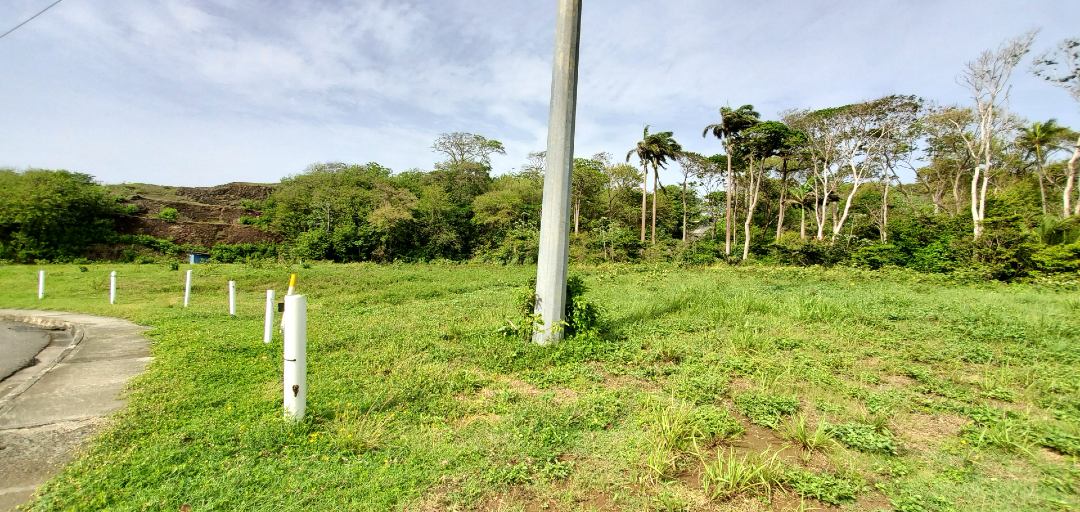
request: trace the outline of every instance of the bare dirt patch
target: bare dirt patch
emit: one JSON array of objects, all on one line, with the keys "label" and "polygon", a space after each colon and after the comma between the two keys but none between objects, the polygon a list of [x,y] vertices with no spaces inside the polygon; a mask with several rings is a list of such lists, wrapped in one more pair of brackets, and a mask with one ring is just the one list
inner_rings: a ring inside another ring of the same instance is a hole
[{"label": "bare dirt patch", "polygon": [[910,377],[902,375],[886,375],[882,377],[881,387],[885,389],[901,389],[917,385],[918,381]]},{"label": "bare dirt patch", "polygon": [[633,389],[649,393],[658,392],[661,390],[660,386],[654,382],[636,378],[628,375],[616,375],[605,372],[603,374],[603,385],[610,389]]},{"label": "bare dirt patch", "polygon": [[924,451],[938,447],[946,440],[957,436],[962,428],[970,421],[966,418],[953,414],[935,414],[912,413],[895,417],[892,422],[898,434],[911,448]]}]

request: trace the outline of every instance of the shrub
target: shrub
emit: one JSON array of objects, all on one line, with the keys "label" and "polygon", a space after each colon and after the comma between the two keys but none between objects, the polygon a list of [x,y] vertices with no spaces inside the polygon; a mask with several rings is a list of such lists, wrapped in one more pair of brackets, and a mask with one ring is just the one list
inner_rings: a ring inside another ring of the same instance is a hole
[{"label": "shrub", "polygon": [[815,265],[832,266],[849,258],[848,248],[843,243],[834,243],[830,240],[802,239],[798,233],[792,232],[786,232],[780,239],[769,246],[778,263],[791,264],[806,266]]},{"label": "shrub", "polygon": [[1053,245],[1043,247],[1034,252],[1031,256],[1032,267],[1039,272],[1050,273],[1073,272],[1080,271],[1080,242],[1067,245]]},{"label": "shrub", "polygon": [[301,233],[297,236],[295,244],[295,255],[300,258],[306,260],[320,260],[327,259],[332,247],[332,237],[330,233],[322,230],[314,230]]},{"label": "shrub", "polygon": [[888,265],[900,266],[904,264],[905,259],[897,246],[889,244],[873,244],[858,248],[852,253],[851,257],[852,263],[858,266],[876,270]]},{"label": "shrub", "polygon": [[[603,310],[601,306],[586,299],[584,295],[587,290],[584,280],[580,275],[569,275],[567,281],[567,294],[565,310],[564,336],[571,337],[581,334],[598,335],[601,328]],[[522,334],[531,339],[536,301],[536,277],[531,277],[519,298],[519,311],[522,316],[522,325],[502,328],[503,334]]]},{"label": "shrub", "polygon": [[275,244],[264,242],[250,244],[240,244],[230,245],[220,244],[213,247],[210,252],[212,259],[224,263],[230,263],[260,259],[276,258],[278,255],[278,248]]},{"label": "shrub", "polygon": [[164,220],[168,222],[177,222],[178,218],[178,211],[174,208],[163,208],[157,217]]},{"label": "shrub", "polygon": [[242,216],[239,220],[239,224],[244,225],[248,225],[260,227],[264,228],[268,228],[273,220],[269,217],[264,216],[262,217],[258,217]]}]

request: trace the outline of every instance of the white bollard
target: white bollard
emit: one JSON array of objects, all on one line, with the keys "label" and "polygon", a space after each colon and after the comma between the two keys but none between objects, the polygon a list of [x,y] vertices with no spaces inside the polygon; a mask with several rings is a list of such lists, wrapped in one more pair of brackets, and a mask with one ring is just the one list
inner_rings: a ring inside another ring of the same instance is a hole
[{"label": "white bollard", "polygon": [[40,270],[39,275],[38,298],[43,300],[44,296],[44,288],[45,274],[44,270]]},{"label": "white bollard", "polygon": [[229,315],[236,315],[235,298],[235,281],[229,281]]},{"label": "white bollard", "polygon": [[115,304],[116,286],[116,275],[117,275],[116,271],[112,271],[110,275],[110,304]]},{"label": "white bollard", "polygon": [[296,423],[302,421],[306,410],[306,296],[300,295],[285,296],[285,307],[284,316],[287,320],[284,335],[284,345],[283,349],[284,361],[284,414],[286,421]]},{"label": "white bollard", "polygon": [[184,301],[184,306],[185,308],[189,306],[189,302],[191,291],[192,274],[192,270],[187,270],[186,275],[186,279]]},{"label": "white bollard", "polygon": [[264,329],[264,343],[270,343],[272,339],[273,328],[275,299],[275,290],[267,290],[266,307]]}]

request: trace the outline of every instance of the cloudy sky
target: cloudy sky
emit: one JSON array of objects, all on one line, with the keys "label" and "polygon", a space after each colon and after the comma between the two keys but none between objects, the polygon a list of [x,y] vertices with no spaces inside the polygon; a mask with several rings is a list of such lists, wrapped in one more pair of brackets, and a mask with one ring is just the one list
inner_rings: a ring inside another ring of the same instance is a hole
[{"label": "cloudy sky", "polygon": [[[442,0],[420,1],[339,0],[67,0],[0,41],[0,166],[58,168],[91,174],[106,183],[133,182],[201,186],[237,181],[274,182],[317,161],[378,162],[397,171],[431,168],[438,158],[429,147],[440,132],[466,131],[503,141],[508,153],[492,160],[497,174],[522,165],[528,152],[545,148],[556,0]],[[719,152],[718,140],[701,138],[702,127],[717,120],[719,106],[752,103],[767,119],[788,108],[834,106],[895,93],[916,94],[941,103],[968,102],[966,93],[954,80],[965,63],[1005,39],[1040,26],[1036,54],[1067,37],[1080,37],[1080,1],[909,0],[849,1],[585,0],[576,145],[578,156],[604,151],[623,156],[639,140],[644,123],[671,132],[686,148],[708,154]],[[1012,109],[1034,121],[1057,117],[1062,123],[1080,128],[1080,108],[1063,92],[1029,75],[1026,61],[1013,78]],[[28,18],[54,0],[5,0],[0,3],[0,33]]]}]

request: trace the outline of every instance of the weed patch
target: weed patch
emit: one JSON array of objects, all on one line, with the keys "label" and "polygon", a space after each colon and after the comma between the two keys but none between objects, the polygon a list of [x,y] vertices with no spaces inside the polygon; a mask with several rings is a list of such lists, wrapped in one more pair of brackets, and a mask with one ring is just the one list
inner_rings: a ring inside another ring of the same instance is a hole
[{"label": "weed patch", "polygon": [[799,401],[795,397],[777,396],[768,396],[755,393],[746,393],[736,397],[735,402],[738,409],[754,423],[772,428],[777,427],[782,417],[796,413],[800,407]]},{"label": "weed patch", "polygon": [[883,433],[871,425],[860,423],[849,423],[842,425],[832,426],[828,428],[829,435],[836,439],[847,447],[868,453],[883,453],[893,455],[897,455],[897,446],[891,437]]}]

